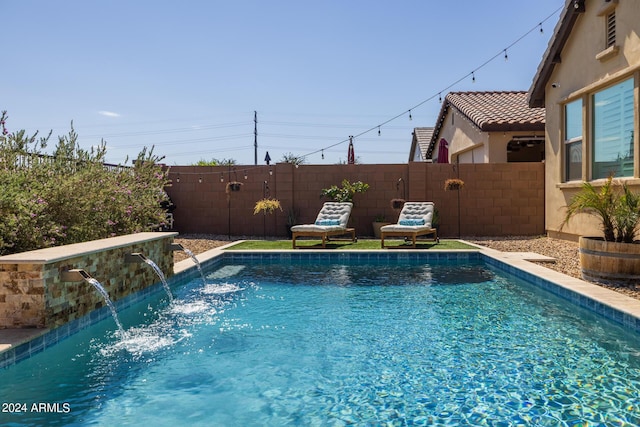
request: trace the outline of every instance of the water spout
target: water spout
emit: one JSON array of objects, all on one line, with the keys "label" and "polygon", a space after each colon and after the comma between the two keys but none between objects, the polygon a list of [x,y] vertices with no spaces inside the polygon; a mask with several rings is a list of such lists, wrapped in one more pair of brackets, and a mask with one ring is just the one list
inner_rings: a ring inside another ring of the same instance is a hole
[{"label": "water spout", "polygon": [[193,253],[193,252],[178,243],[171,243],[168,247],[169,250],[174,251],[183,251],[186,255],[190,257],[195,264],[197,268],[200,273],[202,279],[203,285],[206,285],[206,281],[203,273],[201,265],[199,261]]},{"label": "water spout", "polygon": [[143,253],[130,253],[125,256],[125,262],[127,263],[144,262],[152,267],[152,268],[160,279],[165,290],[169,298],[170,302],[173,302],[173,296],[171,292],[170,288],[162,271],[156,263],[142,254]]},{"label": "water spout", "polygon": [[117,326],[121,336],[125,336],[125,331],[118,317],[116,309],[107,292],[99,281],[90,276],[84,269],[71,269],[69,270],[62,270],[60,273],[60,279],[64,282],[77,282],[84,281],[92,285],[103,297],[112,314],[112,316]]},{"label": "water spout", "polygon": [[195,255],[189,249],[185,248],[183,248],[184,253],[186,254],[192,259],[200,273],[202,279],[203,285],[206,285],[206,281],[203,273],[201,265],[199,261]]}]

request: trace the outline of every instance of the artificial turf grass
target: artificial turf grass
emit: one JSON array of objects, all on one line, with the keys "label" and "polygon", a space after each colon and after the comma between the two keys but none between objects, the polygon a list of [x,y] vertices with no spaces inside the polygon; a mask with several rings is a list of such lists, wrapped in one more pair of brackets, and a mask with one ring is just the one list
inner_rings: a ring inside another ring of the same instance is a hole
[{"label": "artificial turf grass", "polygon": [[[291,240],[247,240],[225,248],[227,250],[279,250],[292,249],[292,244]],[[331,240],[326,243],[326,249],[345,250],[383,250],[380,246],[380,240],[374,239],[359,239],[356,243],[349,240]],[[440,240],[439,243],[430,240],[428,241],[418,241],[416,245],[416,249],[456,250],[472,249],[478,248],[455,240]],[[300,249],[322,249],[321,239],[298,239],[296,242]],[[385,239],[385,245],[399,248],[412,249],[411,245],[401,240]]]}]

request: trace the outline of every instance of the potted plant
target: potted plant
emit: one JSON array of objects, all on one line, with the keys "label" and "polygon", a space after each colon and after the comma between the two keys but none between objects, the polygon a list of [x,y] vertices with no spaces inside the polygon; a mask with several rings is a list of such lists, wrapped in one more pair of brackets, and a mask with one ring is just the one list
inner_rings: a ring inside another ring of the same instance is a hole
[{"label": "potted plant", "polygon": [[375,238],[379,239],[380,237],[380,228],[383,226],[391,224],[387,220],[384,214],[378,214],[374,219],[373,224],[372,222],[373,231]]},{"label": "potted plant", "polygon": [[461,225],[460,220],[461,216],[460,211],[460,194],[459,190],[464,189],[464,181],[460,179],[454,178],[445,180],[444,191],[457,191],[457,200],[458,222],[458,238],[461,234]]},{"label": "potted plant", "polygon": [[629,284],[640,280],[640,245],[636,244],[634,238],[640,224],[640,195],[632,192],[625,183],[616,184],[610,176],[599,189],[586,181],[578,192],[573,196],[566,208],[566,214],[561,229],[578,213],[582,213],[596,217],[600,223],[603,235],[598,237],[580,236],[580,260],[582,276],[587,280],[613,283],[618,284]]},{"label": "potted plant", "polygon": [[288,238],[291,239],[292,237],[291,227],[295,225],[297,225],[297,219],[299,215],[298,210],[293,208],[289,208],[287,212],[286,229]]},{"label": "potted plant", "polygon": [[361,193],[366,191],[369,189],[369,185],[360,181],[357,181],[352,183],[345,179],[343,179],[341,188],[335,185],[321,190],[321,196],[330,198],[332,201],[341,202],[352,202],[355,193]]},{"label": "potted plant", "polygon": [[243,184],[243,183],[236,181],[231,181],[227,183],[226,188],[226,193],[240,191],[241,187]]},{"label": "potted plant", "polygon": [[454,178],[452,179],[446,179],[444,189],[447,191],[458,190],[463,188],[464,186],[464,181],[460,179]]},{"label": "potted plant", "polygon": [[261,212],[266,215],[267,213],[271,214],[277,209],[282,210],[279,200],[275,199],[268,198],[264,198],[257,201],[254,207],[254,215],[255,215]]}]

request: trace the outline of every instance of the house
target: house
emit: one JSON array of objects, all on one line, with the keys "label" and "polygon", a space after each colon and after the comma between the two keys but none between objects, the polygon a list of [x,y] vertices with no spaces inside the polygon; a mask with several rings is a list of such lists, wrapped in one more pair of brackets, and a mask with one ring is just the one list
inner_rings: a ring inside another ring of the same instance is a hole
[{"label": "house", "polygon": [[433,127],[418,127],[413,129],[412,136],[412,140],[409,157],[409,162],[423,162],[427,160],[426,155],[433,132]]},{"label": "house", "polygon": [[545,221],[549,236],[576,239],[580,235],[601,235],[601,230],[595,219],[582,214],[563,227],[564,207],[586,180],[598,188],[611,173],[637,190],[640,183],[640,159],[638,146],[640,67],[640,0],[567,0],[546,51],[538,68],[528,95],[528,105],[533,108],[544,107],[546,112],[545,171]]},{"label": "house", "polygon": [[[544,135],[545,121],[544,108],[530,108],[527,102],[527,91],[498,91],[496,92],[450,92],[444,99],[427,151],[427,157],[433,159],[433,162],[470,163],[540,162],[544,160]],[[449,150],[447,154],[438,156],[442,146]]]}]

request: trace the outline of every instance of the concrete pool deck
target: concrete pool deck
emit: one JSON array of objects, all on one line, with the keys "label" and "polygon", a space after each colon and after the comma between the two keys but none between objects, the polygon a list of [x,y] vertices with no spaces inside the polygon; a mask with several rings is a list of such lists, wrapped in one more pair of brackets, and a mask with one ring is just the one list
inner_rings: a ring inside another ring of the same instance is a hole
[{"label": "concrete pool deck", "polygon": [[[529,252],[502,252],[462,241],[478,249],[470,251],[479,253],[509,267],[507,270],[521,271],[566,290],[579,298],[583,297],[595,303],[580,304],[584,306],[596,306],[594,310],[625,326],[637,330],[640,323],[640,300],[625,295],[603,287],[558,272],[532,262],[554,262],[552,258]],[[47,329],[0,329],[0,355],[10,350],[29,342],[42,341],[37,339],[51,331]],[[224,249],[238,242],[234,242],[227,245],[207,251],[196,256],[201,265],[223,255]],[[174,264],[175,275],[188,274],[197,268],[192,259],[187,259]],[[445,251],[413,249],[409,249],[401,252],[415,253],[434,252],[468,252],[471,250],[457,250]],[[622,313],[622,318],[614,319],[615,316],[608,316],[605,311],[609,308]],[[313,250],[313,254],[336,253],[332,249],[320,250]],[[273,252],[286,253],[301,253],[294,250],[281,250]],[[245,253],[264,253],[264,251],[233,251]],[[43,345],[39,344],[34,353],[42,350]],[[394,250],[393,254],[401,251]],[[378,253],[388,251],[374,251]],[[559,295],[563,292],[554,292]]]}]

